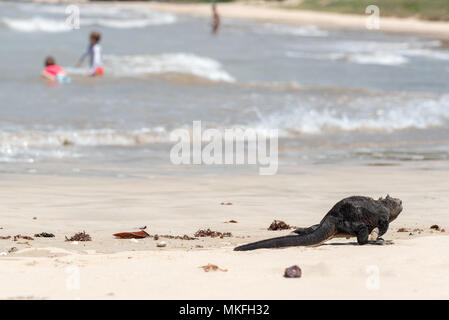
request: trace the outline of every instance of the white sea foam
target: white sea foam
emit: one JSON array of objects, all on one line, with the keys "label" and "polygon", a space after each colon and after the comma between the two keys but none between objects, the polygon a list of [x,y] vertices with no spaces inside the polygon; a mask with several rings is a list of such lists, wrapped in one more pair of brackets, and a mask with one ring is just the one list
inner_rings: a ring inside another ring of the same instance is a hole
[{"label": "white sea foam", "polygon": [[7,18],[5,17],[0,20],[9,28],[17,31],[24,32],[66,32],[71,30],[70,26],[66,24],[64,20],[60,20],[50,19],[39,17],[35,17],[27,19],[19,19]]},{"label": "white sea foam", "polygon": [[[367,111],[360,112],[344,111],[328,108],[319,109],[306,105],[301,105],[295,108],[291,107],[286,110],[259,117],[261,121],[253,124],[254,127],[263,129],[274,128],[279,128],[282,136],[294,136],[300,134],[324,134],[336,131],[356,131],[361,130],[391,132],[391,131],[409,129],[426,129],[434,127],[446,127],[449,123],[449,95],[444,95],[440,99],[434,100],[428,99],[424,100],[420,99],[410,101],[404,105],[383,108],[377,108]],[[364,110],[360,106],[359,110]]]},{"label": "white sea foam", "polygon": [[266,33],[270,33],[282,35],[302,36],[305,37],[324,37],[328,36],[328,31],[320,29],[316,26],[312,25],[302,26],[292,26],[276,24],[266,23],[262,25],[263,29],[258,28],[257,30]]},{"label": "white sea foam", "polygon": [[411,58],[419,58],[445,60],[449,60],[449,51],[438,49],[441,45],[441,41],[393,42],[359,41],[340,41],[329,44],[325,51],[317,52],[306,52],[302,50],[289,50],[285,53],[287,57],[294,58],[305,58],[310,59],[344,61],[359,64],[366,64],[392,66],[398,66],[408,64]]},{"label": "white sea foam", "polygon": [[[346,109],[327,107],[313,107],[302,102],[296,106],[288,105],[283,110],[265,114],[259,112],[259,120],[253,122],[223,125],[211,123],[207,126],[221,130],[231,128],[249,128],[254,129],[261,133],[265,133],[272,129],[278,129],[281,138],[295,138],[302,135],[321,135],[325,137],[338,132],[390,132],[402,130],[439,128],[443,130],[449,126],[449,95],[445,95],[438,98],[412,98],[405,102],[401,96],[387,101],[379,106],[379,101],[385,101],[381,97],[373,99],[367,108],[362,108],[360,104],[366,102],[366,97],[355,99]],[[171,143],[169,138],[171,130],[161,127],[123,130],[111,129],[71,130],[20,130],[0,131],[0,162],[21,162],[30,163],[44,159],[68,159],[80,157],[87,152],[84,148],[95,147],[128,147],[145,146],[162,143]],[[187,126],[181,128],[190,128]]]},{"label": "white sea foam", "polygon": [[[100,26],[119,29],[140,28],[150,26],[163,25],[175,23],[177,19],[175,15],[164,13],[152,13],[142,17],[136,18],[126,18],[121,19],[111,18],[105,18],[97,17],[85,18],[81,15],[80,23],[81,27],[86,26]],[[70,26],[65,23],[65,17],[59,18],[61,19],[38,16],[34,16],[29,18],[14,18],[4,17],[0,19],[1,24],[2,23],[11,29],[22,32],[66,32],[72,30]]]},{"label": "white sea foam", "polygon": [[[126,15],[129,15],[129,7],[125,6],[109,5],[99,5],[89,4],[87,5],[77,4],[78,9],[79,8],[82,15],[91,16],[115,16],[113,17],[124,16],[123,12],[124,10]],[[40,4],[27,3],[21,6],[21,10],[28,12],[37,13],[47,13],[57,15],[66,15],[66,9],[68,5],[62,5]]]},{"label": "white sea foam", "polygon": [[[412,99],[400,105],[395,105],[400,99],[384,103],[385,107],[373,107],[366,110],[358,105],[366,100],[355,101],[347,110],[335,109],[330,107],[318,108],[305,104],[295,106],[289,105],[286,109],[268,114],[259,113],[259,120],[251,123],[228,125],[212,125],[212,127],[221,130],[225,128],[250,128],[265,132],[270,129],[279,129],[282,136],[293,137],[299,134],[327,134],[337,131],[373,131],[389,132],[398,130],[413,129],[446,128],[449,124],[449,95],[444,95],[437,99],[421,98]],[[111,129],[106,128],[86,130],[56,130],[50,131],[28,130],[0,131],[0,154],[7,155],[15,154],[17,150],[39,148],[57,148],[73,146],[83,147],[106,146],[138,146],[169,142],[169,130],[162,126],[157,127],[125,130]],[[355,113],[353,110],[361,110]],[[373,104],[378,105],[374,100]]]},{"label": "white sea foam", "polygon": [[80,157],[80,154],[73,152],[69,150],[53,149],[26,149],[18,147],[0,146],[0,163],[34,163],[38,159],[57,159],[76,158]]},{"label": "white sea foam", "polygon": [[361,64],[384,65],[393,66],[397,66],[405,64],[409,61],[405,56],[399,54],[395,54],[386,52],[362,53],[315,53],[308,53],[292,51],[287,51],[285,56],[292,58],[301,58],[323,60],[332,60],[336,61],[340,60],[352,63]]},{"label": "white sea foam", "polygon": [[347,61],[359,64],[366,64],[385,65],[396,66],[406,64],[409,60],[403,56],[399,54],[394,54],[386,52],[375,52],[371,54],[364,53],[356,54],[350,54],[345,56],[344,59]]},{"label": "white sea foam", "polygon": [[138,76],[148,74],[177,73],[188,74],[214,81],[232,82],[236,81],[233,77],[223,69],[221,64],[217,61],[207,57],[203,57],[187,53],[175,53],[171,54],[151,55],[129,55],[125,56],[107,55],[104,57],[106,68],[112,75],[120,77],[127,77]]},{"label": "white sea foam", "polygon": [[86,26],[93,25],[119,29],[138,28],[142,28],[148,26],[171,24],[176,21],[176,17],[172,15],[168,15],[164,16],[162,15],[158,15],[150,19],[149,18],[141,19],[103,19],[99,18],[93,19],[81,19],[81,26]]},{"label": "white sea foam", "polygon": [[410,49],[403,52],[403,54],[407,56],[414,56],[427,58],[441,60],[449,60],[449,52],[447,51],[438,50],[420,49]]},{"label": "white sea foam", "polygon": [[[80,9],[81,16],[93,16],[121,18],[131,18],[161,14],[162,15],[166,15],[165,13],[161,13],[145,7],[122,4],[97,4],[91,3],[85,4],[79,3],[75,5]],[[40,13],[56,15],[67,15],[66,11],[69,4],[64,4],[24,3],[18,6],[21,11],[29,13]]]},{"label": "white sea foam", "polygon": [[16,132],[14,131],[0,132],[0,153],[7,154],[15,153],[17,149],[26,149],[44,147],[58,147],[75,145],[76,146],[129,146],[144,145],[170,141],[164,127],[157,127],[155,128],[144,128],[136,130],[128,130],[130,131],[109,129],[75,130],[36,131],[22,131]]},{"label": "white sea foam", "polygon": [[[437,99],[412,99],[402,105],[391,106],[391,102],[386,104],[384,108],[374,107],[367,110],[353,106],[346,110],[334,109],[330,107],[318,108],[303,104],[296,106],[289,106],[281,111],[274,112],[270,114],[259,114],[259,120],[251,123],[228,125],[213,125],[212,127],[221,130],[225,128],[249,128],[264,132],[271,129],[279,129],[280,137],[293,137],[304,134],[332,134],[333,132],[370,131],[389,132],[408,129],[446,128],[449,124],[449,95],[444,95]],[[36,130],[0,131],[0,156],[10,157],[29,152],[33,152],[37,149],[54,150],[72,146],[79,147],[95,147],[100,146],[121,147],[149,145],[157,143],[170,143],[169,130],[162,126],[150,128],[144,128],[131,130],[103,129],[79,130],[64,130],[42,131]],[[67,156],[67,152],[53,153],[53,158],[59,155],[62,157]],[[362,111],[353,113],[352,109]]]}]

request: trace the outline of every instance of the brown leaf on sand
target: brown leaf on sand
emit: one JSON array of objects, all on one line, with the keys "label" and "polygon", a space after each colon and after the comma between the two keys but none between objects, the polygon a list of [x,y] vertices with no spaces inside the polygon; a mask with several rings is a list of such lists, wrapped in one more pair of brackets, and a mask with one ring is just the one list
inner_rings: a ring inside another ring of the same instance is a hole
[{"label": "brown leaf on sand", "polygon": [[396,231],[399,232],[408,232],[410,231],[406,228],[400,228]]},{"label": "brown leaf on sand", "polygon": [[281,230],[292,229],[296,228],[295,226],[291,226],[284,222],[285,221],[278,220],[274,220],[268,228],[268,230],[276,231],[277,230]]},{"label": "brown leaf on sand", "polygon": [[440,229],[440,227],[439,226],[435,224],[436,225],[433,225],[429,228],[431,229],[439,231]]},{"label": "brown leaf on sand", "polygon": [[234,205],[230,202],[223,202],[221,203],[219,204],[221,205]]},{"label": "brown leaf on sand", "polygon": [[228,271],[227,269],[223,269],[219,267],[216,265],[210,264],[210,263],[207,265],[199,267],[202,268],[205,272],[216,271],[226,272]]},{"label": "brown leaf on sand", "polygon": [[226,222],[224,223],[238,223],[238,221],[234,220],[230,220]]},{"label": "brown leaf on sand", "polygon": [[1,241],[2,240],[6,240],[11,238],[11,236],[0,236]]},{"label": "brown leaf on sand", "polygon": [[70,238],[65,237],[66,240],[64,241],[92,241],[91,237],[90,235],[85,233],[85,231],[77,233],[75,235]]},{"label": "brown leaf on sand", "polygon": [[143,231],[135,232],[126,232],[113,234],[116,238],[125,239],[139,239],[149,237],[149,234],[142,230]]}]

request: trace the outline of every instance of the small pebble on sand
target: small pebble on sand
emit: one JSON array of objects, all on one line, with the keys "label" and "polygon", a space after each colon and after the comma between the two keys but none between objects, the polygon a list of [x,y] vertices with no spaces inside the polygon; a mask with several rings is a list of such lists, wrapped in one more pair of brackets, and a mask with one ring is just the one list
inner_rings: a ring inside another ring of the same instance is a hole
[{"label": "small pebble on sand", "polygon": [[289,278],[299,278],[302,276],[302,272],[300,268],[296,265],[290,267],[285,269],[284,273],[284,277]]},{"label": "small pebble on sand", "polygon": [[167,245],[168,244],[164,241],[161,241],[157,243],[157,247],[166,247]]}]

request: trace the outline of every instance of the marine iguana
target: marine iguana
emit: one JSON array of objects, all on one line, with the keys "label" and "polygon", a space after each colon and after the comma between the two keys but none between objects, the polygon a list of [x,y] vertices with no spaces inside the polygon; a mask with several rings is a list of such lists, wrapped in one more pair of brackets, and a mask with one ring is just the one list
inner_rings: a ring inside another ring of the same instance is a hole
[{"label": "marine iguana", "polygon": [[297,235],[284,236],[260,241],[236,247],[234,251],[242,251],[266,248],[277,248],[295,246],[314,246],[319,245],[328,240],[338,237],[357,237],[357,241],[359,245],[367,244],[370,233],[376,228],[378,228],[378,241],[384,241],[380,237],[387,232],[390,222],[396,219],[402,210],[402,200],[388,196],[377,200],[368,197],[360,196],[354,196],[343,199],[333,206],[331,210],[324,217],[319,224],[306,228],[300,228],[294,231]]}]

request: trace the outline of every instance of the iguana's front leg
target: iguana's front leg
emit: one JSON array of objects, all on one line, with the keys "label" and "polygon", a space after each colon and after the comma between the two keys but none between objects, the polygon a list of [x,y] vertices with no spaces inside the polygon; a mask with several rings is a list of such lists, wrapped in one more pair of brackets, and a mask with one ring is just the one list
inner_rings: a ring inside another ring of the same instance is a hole
[{"label": "iguana's front leg", "polygon": [[385,240],[380,236],[384,235],[386,233],[389,227],[389,225],[388,216],[383,215],[379,217],[379,218],[377,230],[378,230],[377,239],[374,240],[369,243],[371,243],[377,245],[382,245],[386,244]]},{"label": "iguana's front leg", "polygon": [[357,237],[357,241],[359,245],[363,245],[368,243],[369,241],[369,235],[370,233],[368,228],[365,224],[361,224],[356,227],[355,233]]}]

